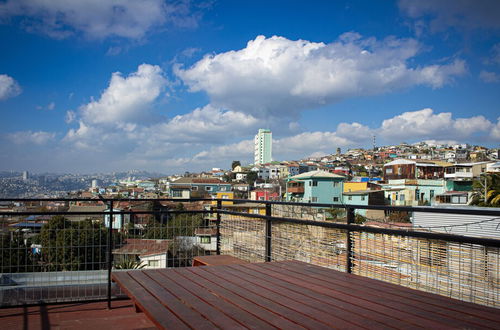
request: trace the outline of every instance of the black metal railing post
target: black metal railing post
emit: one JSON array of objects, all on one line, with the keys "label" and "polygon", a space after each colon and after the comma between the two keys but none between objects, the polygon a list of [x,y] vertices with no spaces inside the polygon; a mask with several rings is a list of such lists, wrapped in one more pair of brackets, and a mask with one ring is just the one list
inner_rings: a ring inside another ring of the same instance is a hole
[{"label": "black metal railing post", "polygon": [[[351,230],[347,230],[346,233],[346,253],[347,251],[346,260],[346,269],[347,273],[352,273],[353,265],[352,261],[353,253],[352,245]],[[346,207],[347,217],[347,224],[349,225],[354,223],[355,221],[355,216],[354,209],[349,207],[347,209]]]},{"label": "black metal railing post", "polygon": [[113,201],[110,201],[109,206],[110,210],[109,215],[109,222],[107,246],[108,250],[107,258],[108,264],[108,276],[107,299],[108,309],[111,309],[111,286],[112,258],[112,249],[113,219]]},{"label": "black metal railing post", "polygon": [[221,200],[217,200],[217,207],[216,211],[217,216],[216,223],[216,254],[219,255],[221,254],[221,236],[220,232],[221,216],[220,212],[219,212],[222,208],[222,202]]},{"label": "black metal railing post", "polygon": [[266,262],[270,262],[272,258],[271,259],[272,239],[272,222],[271,218],[272,214],[272,204],[268,203],[267,203],[265,208],[266,212],[266,228],[265,233],[266,231],[265,252],[265,260]]}]

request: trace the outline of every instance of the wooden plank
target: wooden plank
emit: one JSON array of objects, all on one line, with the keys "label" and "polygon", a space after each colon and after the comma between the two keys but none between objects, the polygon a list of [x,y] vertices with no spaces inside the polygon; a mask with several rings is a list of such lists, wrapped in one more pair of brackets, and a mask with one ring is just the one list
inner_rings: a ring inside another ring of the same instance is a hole
[{"label": "wooden plank", "polygon": [[165,308],[139,284],[129,276],[128,272],[112,272],[112,278],[121,288],[140,308],[151,321],[157,326],[164,329],[168,328],[183,329],[189,329],[189,327],[180,320],[173,314]]},{"label": "wooden plank", "polygon": [[[349,305],[338,301],[334,299],[300,287],[292,287],[284,285],[282,280],[275,279],[271,276],[253,270],[246,267],[233,266],[229,266],[229,272],[235,276],[241,276],[244,274],[252,276],[245,279],[249,282],[260,287],[264,290],[268,290],[280,293],[292,299],[294,299],[323,312],[328,313],[332,316],[339,318],[352,324],[351,326],[366,327],[372,329],[386,329],[394,326],[391,318],[378,316],[376,320],[371,320],[366,318],[367,313],[365,309],[360,309],[352,308],[353,305]],[[404,325],[406,329],[411,329],[412,325],[408,323]]]},{"label": "wooden plank", "polygon": [[385,314],[379,310],[374,311],[353,303],[352,301],[339,299],[334,296],[324,294],[321,292],[315,291],[304,286],[292,285],[286,281],[286,273],[277,274],[276,272],[260,267],[254,267],[256,266],[253,264],[242,266],[246,271],[253,271],[259,273],[266,278],[266,280],[277,286],[286,287],[295,292],[306,297],[310,297],[316,299],[324,304],[325,308],[330,308],[333,312],[342,310],[351,312],[355,315],[352,316],[353,320],[359,322],[359,320],[370,323],[372,321],[382,323],[387,327],[391,327],[409,329],[421,329],[421,326],[407,322],[401,315],[392,315],[390,312]]},{"label": "wooden plank", "polygon": [[268,294],[267,297],[263,297],[264,292],[257,294],[242,286],[245,281],[241,281],[237,284],[230,282],[225,279],[221,278],[221,266],[212,268],[212,273],[210,267],[194,267],[192,271],[197,274],[214,283],[222,286],[226,289],[259,305],[264,308],[285,318],[295,323],[304,327],[311,327],[317,329],[329,329],[330,327],[313,319],[306,315],[297,312],[297,308],[293,309],[287,306],[287,304],[293,304],[289,301],[284,302],[282,297],[276,294]]},{"label": "wooden plank", "polygon": [[154,281],[155,281],[167,290],[177,297],[177,299],[181,301],[195,310],[218,327],[224,329],[246,329],[244,326],[212,306],[204,301],[199,299],[198,297],[177,284],[176,282],[172,281],[167,277],[162,276],[162,274],[168,274],[170,270],[150,270],[152,271],[143,272]]},{"label": "wooden plank", "polygon": [[495,322],[491,325],[500,323],[500,314],[497,309],[491,307],[474,304],[443,296],[405,287],[398,285],[353,274],[349,274],[341,272],[337,272],[323,267],[308,264],[297,261],[283,263],[281,266],[285,268],[288,266],[298,265],[306,268],[313,273],[323,274],[329,276],[337,278],[340,280],[355,283],[361,287],[375,287],[389,294],[393,294],[404,298],[425,303],[433,306],[445,308],[453,311],[463,316],[470,316],[471,320],[475,319],[478,321]]},{"label": "wooden plank", "polygon": [[196,296],[207,304],[209,304],[249,328],[268,328],[271,326],[255,316],[240,308],[222,299],[194,281],[182,276],[176,272],[172,271],[163,270],[158,272],[168,280],[187,290],[194,296]]},{"label": "wooden plank", "polygon": [[449,328],[446,325],[436,321],[426,319],[409,311],[400,310],[386,305],[378,301],[367,300],[360,296],[347,294],[340,291],[333,287],[327,287],[323,285],[309,281],[304,281],[304,277],[295,277],[288,273],[281,273],[279,267],[277,267],[271,263],[264,264],[254,264],[256,268],[266,269],[274,271],[275,276],[293,285],[305,287],[323,294],[331,296],[343,301],[357,305],[362,308],[365,308],[377,313],[381,313],[386,315],[391,316],[418,326],[433,328],[439,327],[440,329]]},{"label": "wooden plank", "polygon": [[262,307],[246,298],[237,295],[223,286],[218,285],[196,274],[193,270],[203,268],[205,267],[193,267],[191,268],[175,269],[174,271],[190,280],[202,285],[205,289],[219,296],[220,298],[225,300],[254,315],[269,324],[269,328],[273,327],[293,329],[302,329],[304,328]]},{"label": "wooden plank", "polygon": [[471,323],[483,327],[488,326],[496,329],[500,323],[500,314],[497,309],[495,314],[487,315],[497,320],[491,320],[469,312],[467,306],[461,306],[460,301],[449,298],[444,299],[433,299],[442,297],[438,295],[419,299],[419,296],[413,294],[416,289],[409,292],[404,290],[400,291],[400,286],[393,284],[381,287],[379,281],[365,278],[357,275],[342,273],[317,266],[311,267],[306,267],[301,263],[283,263],[282,266],[289,270],[302,269],[306,268],[311,277],[321,280],[341,285],[349,290],[357,290],[360,294],[367,293],[386,296],[405,305],[411,305],[411,308],[420,308],[431,313],[437,313],[453,319]]},{"label": "wooden plank", "polygon": [[361,296],[372,301],[384,302],[385,305],[402,310],[411,310],[414,314],[452,326],[457,327],[467,327],[488,326],[482,323],[478,319],[472,320],[468,317],[464,317],[459,313],[444,309],[438,306],[434,306],[410,299],[404,298],[391,294],[385,290],[381,290],[376,286],[366,287],[361,287],[352,281],[356,276],[352,275],[346,280],[335,278],[336,272],[331,270],[325,274],[316,274],[312,272],[310,268],[305,268],[300,264],[295,264],[283,263],[282,266],[292,274],[301,277],[306,274],[311,279],[325,285],[330,284],[343,293]]},{"label": "wooden plank", "polygon": [[[317,322],[321,322],[331,327],[351,328],[355,326],[362,326],[359,324],[349,322],[347,316],[345,319],[338,317],[330,310],[326,310],[322,308],[323,304],[319,301],[302,295],[295,294],[288,292],[286,288],[280,288],[280,290],[274,290],[276,286],[270,285],[266,285],[266,282],[255,278],[247,273],[238,271],[239,267],[233,268],[226,266],[215,269],[206,269],[206,271],[212,273],[222,279],[226,280],[280,304],[292,309],[313,319]],[[387,328],[387,326],[373,322],[366,322],[365,326],[369,326],[372,328]],[[309,322],[310,326],[317,328],[314,322]],[[351,312],[350,316],[353,316]]]},{"label": "wooden plank", "polygon": [[[179,300],[166,289],[146,275],[148,271],[128,271],[129,275],[147,290],[149,294],[155,297],[160,304],[164,306],[164,310],[168,309],[189,326],[196,329],[212,329],[216,326],[200,314],[182,301]],[[161,317],[161,315],[154,315],[154,317]]]},{"label": "wooden plank", "polygon": [[241,264],[248,263],[247,261],[228,255],[210,255],[208,256],[198,256],[193,258],[193,266],[211,266],[222,265],[237,264]]}]

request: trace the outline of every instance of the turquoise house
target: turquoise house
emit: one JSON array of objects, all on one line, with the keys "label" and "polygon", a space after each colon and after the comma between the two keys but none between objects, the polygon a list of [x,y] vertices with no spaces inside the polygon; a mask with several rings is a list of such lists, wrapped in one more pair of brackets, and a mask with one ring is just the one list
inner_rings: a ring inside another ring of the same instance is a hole
[{"label": "turquoise house", "polygon": [[287,178],[286,187],[286,200],[291,201],[311,203],[318,203],[337,204],[342,202],[343,183],[346,177],[320,170],[307,172]]}]

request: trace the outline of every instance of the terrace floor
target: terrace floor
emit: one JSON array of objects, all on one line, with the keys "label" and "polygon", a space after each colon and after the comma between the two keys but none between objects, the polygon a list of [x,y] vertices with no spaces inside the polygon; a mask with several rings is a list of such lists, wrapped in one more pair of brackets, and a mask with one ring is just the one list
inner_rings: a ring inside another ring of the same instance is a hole
[{"label": "terrace floor", "polygon": [[[129,294],[144,313],[137,312],[132,300],[112,300],[112,309],[108,311],[106,302],[56,304],[0,309],[0,329],[83,329],[87,330],[112,329],[154,329],[156,325],[163,328],[222,329],[272,329],[279,328],[316,329],[345,328],[352,329],[465,329],[500,329],[500,314],[498,309],[460,301],[367,278],[295,261],[279,262],[153,270],[139,270],[113,273],[114,279],[129,289],[134,288]],[[141,294],[142,288],[148,292],[147,297]]]},{"label": "terrace floor", "polygon": [[150,320],[142,313],[137,313],[133,304],[130,300],[113,301],[111,310],[107,310],[107,302],[78,303],[43,305],[26,307],[4,308],[0,310],[0,328],[12,330],[21,329],[27,330],[36,329],[69,329],[76,330],[80,329],[91,330],[105,329],[109,330],[114,329],[154,329],[156,328]]}]

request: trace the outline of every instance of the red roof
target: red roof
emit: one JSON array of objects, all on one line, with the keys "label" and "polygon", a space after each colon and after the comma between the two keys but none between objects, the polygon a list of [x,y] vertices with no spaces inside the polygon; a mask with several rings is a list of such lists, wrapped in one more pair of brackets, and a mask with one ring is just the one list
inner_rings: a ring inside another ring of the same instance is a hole
[{"label": "red roof", "polygon": [[164,253],[168,251],[169,244],[173,241],[164,239],[160,240],[152,239],[126,239],[123,246],[117,249],[113,250],[113,254],[130,254],[143,256]]}]

